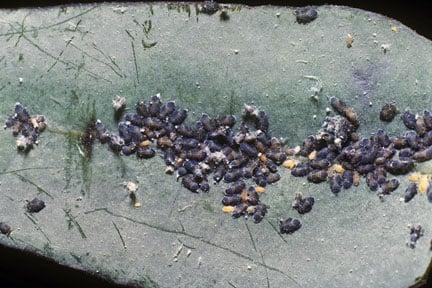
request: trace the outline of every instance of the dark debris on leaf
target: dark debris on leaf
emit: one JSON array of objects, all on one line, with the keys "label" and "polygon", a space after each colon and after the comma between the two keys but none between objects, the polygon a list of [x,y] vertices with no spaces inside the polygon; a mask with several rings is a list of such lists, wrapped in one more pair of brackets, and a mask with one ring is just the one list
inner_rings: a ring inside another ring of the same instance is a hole
[{"label": "dark debris on leaf", "polygon": [[280,226],[279,226],[281,235],[282,234],[291,234],[293,233],[302,227],[300,220],[289,217],[290,218],[288,218],[284,220],[280,220]]},{"label": "dark debris on leaf", "polygon": [[295,10],[294,13],[295,14],[297,23],[302,24],[307,24],[313,21],[318,17],[318,13],[315,7],[311,6],[307,6],[305,7],[300,7]]},{"label": "dark debris on leaf", "polygon": [[3,222],[0,222],[0,232],[5,235],[9,236],[12,230],[12,228],[7,224]]},{"label": "dark debris on leaf", "polygon": [[28,202],[26,208],[29,213],[37,213],[44,209],[46,206],[44,201],[36,197],[32,200]]}]

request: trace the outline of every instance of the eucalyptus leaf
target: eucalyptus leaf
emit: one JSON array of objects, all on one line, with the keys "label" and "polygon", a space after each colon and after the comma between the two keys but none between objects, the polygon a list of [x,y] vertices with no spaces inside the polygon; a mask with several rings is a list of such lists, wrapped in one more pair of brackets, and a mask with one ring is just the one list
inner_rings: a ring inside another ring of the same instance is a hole
[{"label": "eucalyptus leaf", "polygon": [[[424,195],[417,195],[409,204],[399,201],[408,182],[405,176],[400,176],[401,187],[382,201],[362,183],[335,196],[330,191],[327,184],[314,185],[281,169],[282,180],[269,187],[262,200],[271,207],[263,222],[256,225],[244,219],[233,219],[222,211],[221,200],[225,185],[213,185],[209,194],[193,194],[181,187],[174,176],[165,175],[162,158],[140,161],[133,157],[117,157],[103,145],[97,144],[90,159],[83,155],[79,137],[90,119],[100,118],[112,131],[117,127],[110,101],[117,95],[126,97],[130,110],[138,100],[145,100],[159,92],[164,100],[172,99],[189,110],[189,118],[196,119],[204,112],[214,115],[230,113],[240,115],[244,103],[256,105],[269,113],[273,135],[283,137],[288,145],[297,145],[308,135],[318,130],[325,116],[329,97],[337,96],[353,106],[360,113],[360,131],[364,137],[382,127],[393,136],[405,130],[399,118],[388,124],[379,120],[379,111],[383,104],[394,101],[401,111],[406,108],[416,112],[431,108],[432,45],[429,41],[395,20],[369,12],[339,6],[319,6],[317,19],[307,24],[297,24],[293,8],[231,6],[223,8],[227,16],[200,14],[198,4],[111,4],[103,4],[0,11],[0,119],[6,119],[17,101],[28,107],[31,113],[46,115],[48,128],[41,136],[39,145],[26,154],[16,152],[15,141],[9,130],[0,130],[0,221],[7,223],[14,229],[9,237],[1,235],[0,243],[46,256],[64,265],[92,272],[120,283],[134,283],[146,287],[408,287],[424,271],[430,259],[429,244],[432,233],[431,206]],[[300,215],[290,207],[296,191],[315,197],[316,202],[311,213]],[[279,235],[278,220],[289,216],[301,219],[303,227],[293,235]],[[406,225],[420,223],[426,231],[414,250],[406,246],[409,230]],[[123,182],[138,181],[138,198],[142,204],[141,208],[132,208]],[[45,202],[46,207],[37,214],[26,214],[26,201],[37,196]],[[431,164],[426,162],[416,168],[425,173],[431,173]]]}]

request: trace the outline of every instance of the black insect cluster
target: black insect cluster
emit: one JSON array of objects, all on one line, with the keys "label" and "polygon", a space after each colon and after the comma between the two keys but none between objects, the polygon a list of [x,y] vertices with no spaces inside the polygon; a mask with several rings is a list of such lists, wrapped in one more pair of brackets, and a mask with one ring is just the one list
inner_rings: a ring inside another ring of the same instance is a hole
[{"label": "black insect cluster", "polygon": [[417,243],[418,239],[424,235],[424,230],[421,225],[417,224],[419,225],[412,225],[410,228],[410,232],[409,239],[407,243],[408,247],[413,248],[415,248]]},{"label": "black insect cluster", "polygon": [[[260,110],[255,107],[246,105],[242,119],[238,129],[233,129],[237,121],[234,115],[217,116],[213,118],[204,113],[197,122],[190,124],[184,123],[188,115],[188,110],[176,106],[175,101],[162,102],[160,96],[154,96],[147,102],[142,101],[136,104],[136,113],[126,113],[118,124],[118,134],[109,132],[99,119],[94,125],[96,132],[96,137],[102,143],[107,143],[112,151],[128,156],[134,154],[139,158],[150,158],[155,156],[157,150],[161,152],[167,166],[166,173],[176,173],[183,186],[192,192],[208,192],[210,188],[209,179],[217,183],[223,180],[230,185],[226,190],[222,202],[225,206],[224,211],[231,212],[234,218],[242,216],[251,216],[255,223],[259,223],[266,214],[268,207],[259,200],[259,192],[263,192],[267,185],[279,181],[278,167],[286,158],[281,142],[270,135],[268,118],[265,112]],[[246,183],[248,179],[258,185],[247,187]]]},{"label": "black insect cluster", "polygon": [[[406,174],[413,170],[416,162],[422,162],[432,159],[432,113],[426,110],[421,117],[406,110],[401,116],[402,121],[409,130],[401,136],[390,138],[382,128],[368,138],[361,138],[357,131],[359,124],[358,116],[354,109],[338,98],[332,97],[329,102],[338,115],[326,117],[321,129],[314,135],[307,137],[299,149],[288,148],[286,153],[304,156],[306,160],[299,163],[290,173],[295,177],[307,177],[308,181],[315,183],[328,181],[331,191],[336,194],[342,190],[350,188],[353,184],[357,185],[361,176],[365,177],[367,186],[373,191],[377,191],[380,196],[389,194],[399,187],[399,182],[396,178],[388,179],[388,174],[395,175]],[[389,121],[395,117],[397,109],[390,104],[386,104],[379,115],[382,120]],[[408,188],[405,194],[406,202],[410,201],[417,193],[417,187],[414,182]],[[432,203],[432,189],[428,188],[428,198]]]},{"label": "black insect cluster", "polygon": [[20,103],[15,103],[15,114],[8,117],[5,123],[4,129],[11,129],[14,137],[17,137],[16,144],[18,149],[22,151],[28,151],[33,148],[33,146],[38,144],[38,139],[39,135],[43,132],[46,127],[45,118],[43,115],[39,115],[31,116],[26,108]]}]

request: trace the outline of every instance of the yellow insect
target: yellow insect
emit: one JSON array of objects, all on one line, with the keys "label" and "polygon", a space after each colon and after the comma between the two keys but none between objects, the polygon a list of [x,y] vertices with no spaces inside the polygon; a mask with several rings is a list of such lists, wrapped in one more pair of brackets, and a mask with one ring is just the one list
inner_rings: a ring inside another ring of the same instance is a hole
[{"label": "yellow insect", "polygon": [[152,142],[149,140],[145,140],[140,143],[139,144],[140,147],[146,147],[150,146]]},{"label": "yellow insect", "polygon": [[267,190],[265,188],[261,186],[257,186],[256,188],[255,186],[255,191],[258,193],[263,193]]},{"label": "yellow insect", "polygon": [[419,184],[418,185],[420,194],[421,193],[426,193],[429,186],[429,177],[426,175],[422,175],[419,180]]},{"label": "yellow insect", "polygon": [[342,165],[338,164],[333,164],[329,169],[329,174],[335,174],[333,173],[343,174],[345,170]]},{"label": "yellow insect", "polygon": [[223,212],[226,213],[232,213],[234,211],[235,207],[233,206],[224,206],[222,209]]},{"label": "yellow insect", "polygon": [[418,183],[419,182],[421,177],[421,173],[415,172],[411,174],[408,177],[409,181]]},{"label": "yellow insect", "polygon": [[314,160],[315,159],[317,155],[317,151],[315,150],[314,150],[308,155],[308,159],[310,160]]},{"label": "yellow insect", "polygon": [[288,169],[294,169],[297,165],[299,161],[297,160],[292,159],[288,159],[283,162],[282,166]]},{"label": "yellow insect", "polygon": [[426,193],[429,186],[430,176],[431,175],[423,174],[418,172],[414,172],[408,176],[409,181],[414,182],[418,184],[418,189],[420,193]]}]

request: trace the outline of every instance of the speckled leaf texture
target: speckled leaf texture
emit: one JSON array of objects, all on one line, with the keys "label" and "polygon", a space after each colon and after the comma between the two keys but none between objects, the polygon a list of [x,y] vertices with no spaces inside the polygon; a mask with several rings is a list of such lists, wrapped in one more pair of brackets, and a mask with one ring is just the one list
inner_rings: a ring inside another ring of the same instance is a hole
[{"label": "speckled leaf texture", "polygon": [[[0,130],[0,219],[13,227],[12,237],[0,236],[1,245],[16,247],[47,256],[64,265],[89,271],[120,283],[134,283],[148,287],[407,287],[422,273],[430,260],[429,241],[432,236],[432,206],[422,194],[407,204],[399,201],[407,184],[406,176],[400,176],[401,187],[383,202],[363,184],[334,196],[325,183],[319,185],[306,183],[305,179],[291,177],[288,170],[281,170],[282,180],[270,187],[261,199],[270,206],[269,215],[259,224],[222,214],[220,200],[226,185],[212,186],[210,193],[193,194],[180,186],[175,177],[164,174],[164,164],[161,157],[140,161],[133,157],[118,157],[100,144],[96,144],[91,161],[82,157],[76,139],[67,136],[63,131],[82,130],[90,116],[94,114],[112,129],[117,128],[110,101],[117,95],[125,96],[131,110],[136,101],[161,93],[163,99],[172,99],[190,111],[190,118],[195,119],[204,112],[214,115],[225,113],[240,114],[244,103],[253,103],[269,113],[273,135],[286,138],[289,145],[300,144],[303,138],[317,130],[324,118],[329,96],[336,96],[347,101],[360,113],[362,136],[383,127],[393,135],[405,130],[399,118],[388,125],[378,120],[379,110],[384,103],[394,101],[401,110],[408,108],[418,112],[431,107],[432,44],[401,23],[376,14],[346,7],[318,6],[318,19],[308,24],[296,24],[293,8],[232,6],[228,9],[229,21],[222,21],[217,13],[211,16],[198,13],[195,4],[111,4],[0,11],[0,120],[12,113],[15,102],[20,101],[34,114],[45,114],[50,129],[40,136],[40,145],[25,155],[16,152],[14,139],[9,130]],[[296,192],[314,196],[316,200],[313,211],[300,216],[290,206]],[[301,219],[303,227],[292,235],[280,235],[277,231],[279,218],[289,216]],[[410,223],[421,223],[426,230],[415,249],[406,247]],[[133,208],[123,185],[124,181],[138,181],[141,208]],[[48,206],[38,214],[25,214],[25,203],[38,195]],[[311,100],[314,88],[322,88],[318,103]],[[351,48],[347,48],[346,35],[351,34],[354,40]],[[416,168],[430,173],[430,164],[424,163]],[[183,242],[184,247],[173,260]]]}]

